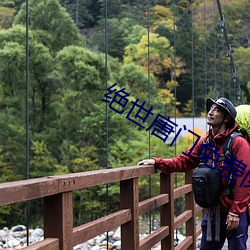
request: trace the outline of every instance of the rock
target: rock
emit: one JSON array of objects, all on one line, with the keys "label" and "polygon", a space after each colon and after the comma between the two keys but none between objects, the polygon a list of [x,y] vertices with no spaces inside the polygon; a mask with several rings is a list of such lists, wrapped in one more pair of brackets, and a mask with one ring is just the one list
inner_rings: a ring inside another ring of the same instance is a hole
[{"label": "rock", "polygon": [[97,246],[94,246],[90,249],[93,250],[100,250],[101,249],[100,246],[96,245]]},{"label": "rock", "polygon": [[6,230],[0,230],[0,238],[2,238],[6,236],[7,234]]},{"label": "rock", "polygon": [[12,248],[17,246],[21,244],[20,243],[19,241],[15,239],[12,239],[8,241],[7,242],[8,247],[11,247]]},{"label": "rock", "polygon": [[43,230],[41,228],[37,228],[32,232],[31,236],[34,237],[42,237],[43,235]]},{"label": "rock", "polygon": [[99,243],[101,244],[99,245],[103,246],[107,246],[107,241],[105,240]]},{"label": "rock", "polygon": [[113,243],[113,247],[115,247],[115,249],[120,250],[121,248],[121,241],[119,240]]},{"label": "rock", "polygon": [[14,232],[13,233],[13,237],[16,238],[22,238],[26,236],[27,235],[22,232],[24,231],[16,231]]},{"label": "rock", "polygon": [[92,245],[96,244],[95,243],[95,239],[91,239],[87,241],[87,244]]},{"label": "rock", "polygon": [[113,243],[117,240],[112,237],[109,237],[108,240],[108,242]]},{"label": "rock", "polygon": [[76,245],[74,248],[72,249],[77,250],[87,249],[87,244],[85,243],[81,244]]},{"label": "rock", "polygon": [[16,250],[24,248],[20,245],[19,245],[15,247]]},{"label": "rock", "polygon": [[108,234],[109,237],[113,236],[115,232],[113,231],[109,231]]},{"label": "rock", "polygon": [[26,230],[26,227],[23,225],[18,225],[13,227],[10,229],[14,232]]},{"label": "rock", "polygon": [[23,237],[20,241],[21,245],[23,245],[27,243],[27,237]]},{"label": "rock", "polygon": [[106,235],[104,234],[102,234],[100,235],[95,238],[97,244],[98,243],[99,243],[106,239]]},{"label": "rock", "polygon": [[122,228],[118,227],[113,236],[114,239],[119,240],[121,239],[121,229]]},{"label": "rock", "polygon": [[[106,233],[101,234],[91,239],[86,242],[79,244],[72,249],[77,250],[107,250],[107,245],[109,250],[121,250],[121,229],[119,226],[116,230],[108,232],[108,240]],[[7,228],[0,230],[0,250],[5,249],[10,250],[14,250],[21,249],[27,246],[27,231],[25,227],[26,226],[18,225],[11,228],[10,230]],[[29,229],[29,245],[40,241],[44,239],[44,232],[40,227],[35,229]],[[156,244],[151,250],[160,250],[160,244]],[[182,236],[178,231],[179,242],[183,240],[184,236]],[[144,238],[148,236],[148,234],[141,234],[140,239]]]}]

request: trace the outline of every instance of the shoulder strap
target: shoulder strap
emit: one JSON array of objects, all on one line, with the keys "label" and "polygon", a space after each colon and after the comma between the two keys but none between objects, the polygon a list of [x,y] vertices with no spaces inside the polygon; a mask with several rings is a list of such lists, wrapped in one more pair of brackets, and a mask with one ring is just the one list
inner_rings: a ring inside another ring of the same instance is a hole
[{"label": "shoulder strap", "polygon": [[[225,159],[229,156],[227,155],[231,155],[232,144],[234,139],[238,136],[242,136],[243,135],[239,132],[233,132],[227,137],[223,146],[223,153],[225,157]],[[229,182],[225,190],[229,198],[232,200],[234,199],[234,185],[230,182]]]},{"label": "shoulder strap", "polygon": [[227,137],[225,142],[223,146],[223,152],[225,157],[226,157],[231,154],[231,150],[233,141],[237,136],[241,136],[243,135],[239,132],[234,132],[232,133]]}]

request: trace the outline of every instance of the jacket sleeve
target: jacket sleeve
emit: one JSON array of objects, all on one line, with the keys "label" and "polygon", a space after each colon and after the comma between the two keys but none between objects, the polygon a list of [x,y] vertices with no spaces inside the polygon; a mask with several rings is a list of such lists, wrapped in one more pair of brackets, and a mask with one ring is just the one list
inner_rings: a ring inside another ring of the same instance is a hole
[{"label": "jacket sleeve", "polygon": [[233,142],[232,149],[232,155],[236,161],[235,162],[235,168],[236,170],[233,176],[233,178],[235,182],[234,195],[234,199],[231,206],[229,211],[240,215],[241,214],[247,209],[247,206],[250,200],[250,147],[249,143],[243,138],[239,136],[238,135]]},{"label": "jacket sleeve", "polygon": [[184,172],[189,171],[197,167],[200,161],[193,158],[200,158],[200,153],[202,140],[200,140],[193,149],[193,146],[189,148],[184,152],[186,154],[183,154],[177,157],[168,159],[165,159],[154,157],[155,163],[156,168],[160,170],[162,172],[166,174],[172,173],[175,172]]}]

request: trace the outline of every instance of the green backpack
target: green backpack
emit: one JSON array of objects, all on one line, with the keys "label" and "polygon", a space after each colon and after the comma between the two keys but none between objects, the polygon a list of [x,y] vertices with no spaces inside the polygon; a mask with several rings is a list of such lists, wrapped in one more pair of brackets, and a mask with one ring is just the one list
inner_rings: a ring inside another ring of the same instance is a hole
[{"label": "green backpack", "polygon": [[248,141],[249,143],[250,133],[250,105],[240,105],[236,107],[237,114],[235,120],[236,122],[239,126],[239,130]]}]

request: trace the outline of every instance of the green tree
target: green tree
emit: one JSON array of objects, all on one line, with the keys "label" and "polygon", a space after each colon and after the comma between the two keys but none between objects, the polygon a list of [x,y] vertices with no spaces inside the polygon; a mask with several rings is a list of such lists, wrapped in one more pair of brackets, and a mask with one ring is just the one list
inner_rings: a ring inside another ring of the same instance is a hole
[{"label": "green tree", "polygon": [[[30,30],[36,31],[36,39],[54,52],[60,50],[66,46],[73,45],[84,45],[83,38],[80,34],[78,30],[70,16],[62,6],[60,5],[58,0],[42,0],[38,2],[34,0],[30,0],[29,3],[29,18],[30,22],[29,26]],[[26,25],[26,7],[24,3],[15,18],[14,24],[19,24]]]},{"label": "green tree", "polygon": [[[135,23],[133,20],[126,17],[121,19],[115,18],[111,18],[107,19],[107,53],[111,56],[118,59],[122,60],[124,53],[124,49],[128,44],[127,38],[131,33],[132,30]],[[105,52],[106,48],[105,47],[105,43],[103,39],[104,37],[105,28],[104,19],[101,19],[97,26],[92,29],[87,36],[88,46],[91,50]]]},{"label": "green tree", "polygon": [[0,30],[1,28],[6,29],[10,27],[11,27],[14,17],[14,12],[16,11],[12,8],[5,7],[1,7],[1,4],[0,7]]},{"label": "green tree", "polygon": [[13,114],[13,108],[4,109],[0,114],[1,121],[0,122],[0,130],[1,152],[2,156],[3,154],[3,159],[1,171],[1,176],[0,181],[2,182],[18,180],[26,178],[25,177],[25,135],[24,120],[14,112],[16,114]]},{"label": "green tree", "polygon": [[98,0],[87,0],[83,1],[77,0],[60,0],[61,4],[65,7],[70,14],[76,25],[79,29],[87,29],[91,28],[96,25],[98,21],[101,17],[100,15],[101,13],[101,5]]},{"label": "green tree", "polygon": [[[23,46],[15,42],[4,42],[0,48],[0,73],[1,93],[0,104],[1,110],[0,114],[1,118],[0,127],[0,139],[2,143],[2,148],[4,156],[4,164],[16,174],[11,175],[9,171],[6,169],[6,175],[4,180],[12,180],[24,178],[25,174],[25,137],[24,108],[25,100],[23,97],[25,92],[22,86],[25,79],[24,76],[24,65],[25,55]],[[0,36],[1,38],[1,33],[6,31],[1,31]]]},{"label": "green tree", "polygon": [[31,149],[33,156],[30,162],[30,177],[33,178],[42,177],[52,175],[56,174],[55,173],[55,169],[56,161],[48,150],[47,147],[44,142],[33,141],[32,144]]},{"label": "green tree", "polygon": [[[157,34],[151,33],[149,37],[150,39],[150,69],[153,74],[157,77],[158,83],[160,87],[165,84],[166,78],[167,74],[170,81],[174,66],[173,61],[173,48],[165,37],[161,37]],[[140,65],[144,68],[145,72],[147,72],[148,66],[148,36],[146,35],[141,38],[140,42],[136,44],[132,44],[128,45],[125,49],[124,64],[134,62]],[[177,77],[182,71],[183,64],[180,59],[178,62],[178,66],[176,70]]]},{"label": "green tree", "polygon": [[240,81],[241,85],[241,86],[244,91],[246,102],[249,102],[250,100],[249,94],[250,92],[250,77],[249,66],[250,68],[248,57],[249,59],[250,53],[250,48],[238,47],[240,48],[235,49],[234,55],[236,67],[239,70],[237,70],[239,77],[240,75],[240,80],[238,77],[238,81]]},{"label": "green tree", "polygon": [[163,103],[159,97],[158,92],[159,92],[157,87],[155,78],[153,74],[150,75],[150,79],[148,79],[148,74],[146,74],[143,70],[141,66],[133,63],[129,63],[131,64],[126,64],[121,67],[119,72],[119,76],[117,78],[117,82],[122,86],[126,87],[126,92],[132,94],[133,98],[138,98],[141,102],[145,101],[148,105],[149,103],[149,97],[150,99],[150,105],[155,107],[153,111],[154,113],[158,111],[158,112],[163,111],[162,107]]},{"label": "green tree", "polygon": [[162,26],[168,29],[173,30],[174,28],[174,22],[173,13],[171,9],[166,7],[162,5],[156,5],[151,8],[150,16],[150,20],[151,26],[150,24],[151,31],[155,31],[159,26]]},{"label": "green tree", "polygon": [[[47,122],[45,114],[47,111],[50,101],[50,97],[54,90],[51,77],[50,79],[52,68],[52,58],[49,49],[35,39],[34,33],[30,30],[29,53],[30,51],[29,62],[29,80],[31,91],[30,90],[31,106],[31,124],[36,131],[41,131],[45,123]],[[25,27],[17,25],[12,28],[1,32],[0,33],[0,41],[2,41],[2,48],[0,54],[2,66],[1,68],[3,85],[4,87],[5,95],[16,97],[11,99],[13,101],[17,98],[13,105],[13,106],[18,107],[24,114],[24,101],[19,100],[25,96],[25,52]]]}]

